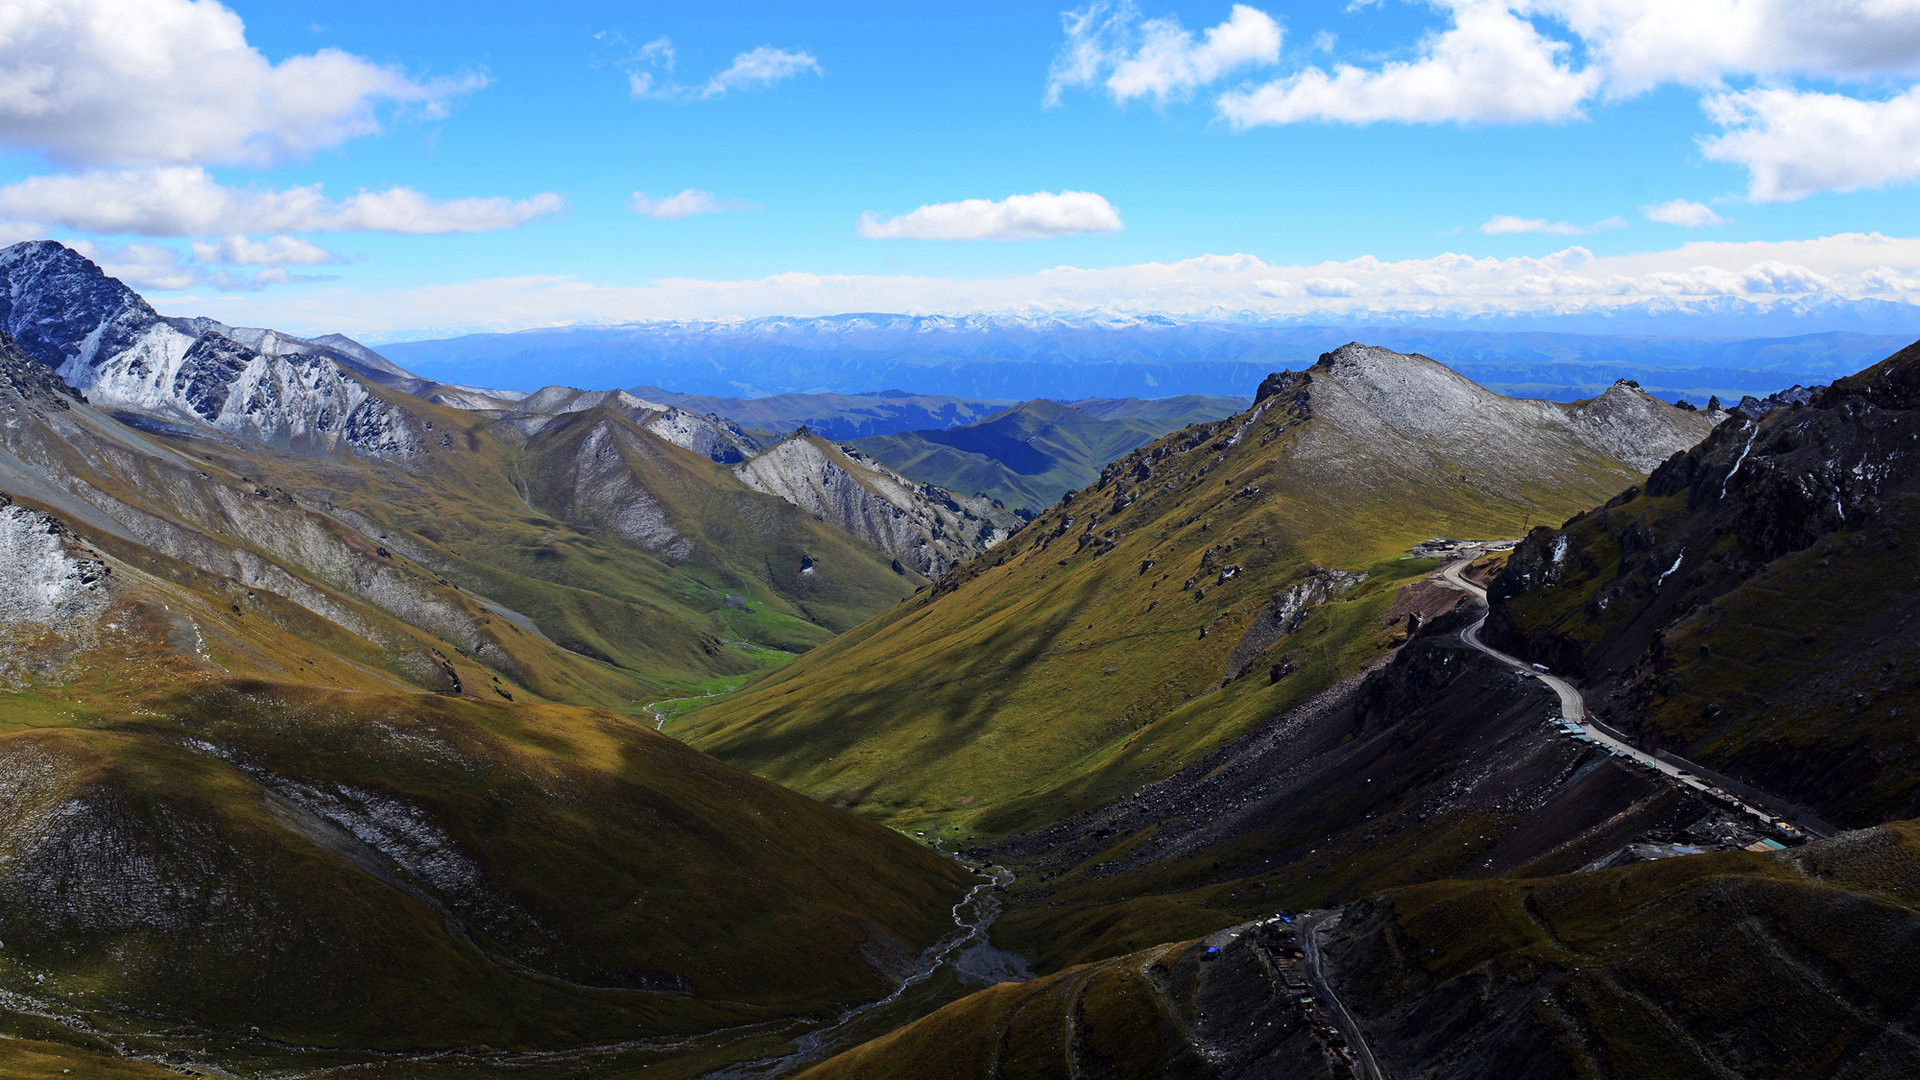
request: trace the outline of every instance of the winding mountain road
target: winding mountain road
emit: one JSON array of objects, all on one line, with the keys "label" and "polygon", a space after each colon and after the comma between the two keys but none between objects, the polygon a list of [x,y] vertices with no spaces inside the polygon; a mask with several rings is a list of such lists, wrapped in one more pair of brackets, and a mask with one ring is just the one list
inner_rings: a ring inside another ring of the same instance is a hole
[{"label": "winding mountain road", "polygon": [[1340,920],[1339,911],[1323,911],[1300,916],[1298,933],[1305,955],[1305,971],[1308,981],[1326,1007],[1324,1011],[1339,1029],[1353,1054],[1358,1080],[1390,1080],[1377,1062],[1360,1025],[1339,998],[1322,967],[1319,939],[1320,931]]},{"label": "winding mountain road", "polygon": [[[1692,773],[1623,741],[1589,722],[1583,697],[1573,683],[1486,645],[1481,639],[1480,633],[1490,614],[1486,590],[1465,578],[1461,571],[1486,553],[1477,549],[1443,567],[1439,575],[1448,584],[1469,594],[1486,609],[1478,620],[1461,632],[1462,640],[1471,647],[1522,673],[1540,681],[1555,691],[1560,700],[1562,717],[1577,724],[1585,736],[1605,749],[1664,774],[1677,783],[1704,793],[1711,792],[1769,826],[1781,819],[1773,813],[1731,797]],[[1795,824],[1795,829],[1806,835],[1821,836],[1819,831]]]}]

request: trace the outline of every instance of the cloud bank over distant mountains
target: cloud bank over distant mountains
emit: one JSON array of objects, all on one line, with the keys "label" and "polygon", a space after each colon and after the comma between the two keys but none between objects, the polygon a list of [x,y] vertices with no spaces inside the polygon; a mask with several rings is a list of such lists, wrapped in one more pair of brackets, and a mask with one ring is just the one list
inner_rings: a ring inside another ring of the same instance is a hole
[{"label": "cloud bank over distant mountains", "polygon": [[1278,316],[1428,313],[1438,315],[1598,311],[1651,302],[1676,305],[1727,300],[1766,306],[1869,299],[1913,306],[1920,297],[1920,239],[1845,233],[1812,240],[1769,243],[1692,242],[1672,250],[1602,257],[1576,245],[1543,257],[1483,258],[1454,254],[1389,262],[1370,257],[1307,265],[1275,265],[1245,253],[1101,268],[1062,266],[1019,277],[979,278],[784,273],[750,280],[663,279],[639,286],[599,285],[571,277],[531,276],[448,283],[376,293],[329,287],[303,297],[164,298],[161,305],[303,332],[344,327],[369,338],[661,319],[750,317],[768,314],[816,315],[863,311],[942,314],[1104,311],[1190,315],[1224,311]]}]

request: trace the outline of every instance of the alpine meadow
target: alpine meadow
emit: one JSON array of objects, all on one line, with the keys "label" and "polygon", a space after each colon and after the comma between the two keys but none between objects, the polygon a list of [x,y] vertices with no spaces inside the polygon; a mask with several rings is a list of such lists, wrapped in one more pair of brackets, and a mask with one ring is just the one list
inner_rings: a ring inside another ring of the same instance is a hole
[{"label": "alpine meadow", "polygon": [[1197,0],[923,6],[844,0],[673,5],[229,0],[0,0],[0,1077],[437,1080],[1904,1080],[1920,1065],[1920,0],[1324,0],[1284,6]]}]

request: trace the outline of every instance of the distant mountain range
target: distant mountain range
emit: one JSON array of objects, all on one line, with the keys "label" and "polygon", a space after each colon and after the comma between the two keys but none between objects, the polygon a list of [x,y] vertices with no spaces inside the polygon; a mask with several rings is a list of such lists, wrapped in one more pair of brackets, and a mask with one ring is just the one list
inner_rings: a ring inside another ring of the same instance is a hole
[{"label": "distant mountain range", "polygon": [[1597,394],[1618,379],[1632,379],[1663,399],[1762,396],[1794,383],[1820,384],[1859,369],[1902,346],[1920,331],[1920,320],[1908,306],[1872,304],[1785,319],[1722,306],[1680,316],[1655,312],[1446,320],[1282,322],[1230,315],[1188,322],[1162,317],[946,317],[873,314],[542,329],[385,345],[382,353],[431,379],[526,390],[557,381],[582,386],[670,386],[683,393],[751,399],[796,392],[863,394],[885,386],[913,394],[997,400],[1238,394],[1273,370],[1304,366],[1322,352],[1354,339],[1434,357],[1501,393],[1572,400]]},{"label": "distant mountain range", "polygon": [[1216,420],[1241,408],[1170,410],[1150,419],[1117,412],[1106,419],[1072,405],[1036,399],[1010,408],[974,424],[948,429],[905,432],[856,440],[854,445],[911,478],[959,492],[986,494],[1031,517],[1045,510],[1067,492],[1097,479],[1101,469],[1118,457],[1188,423]]}]

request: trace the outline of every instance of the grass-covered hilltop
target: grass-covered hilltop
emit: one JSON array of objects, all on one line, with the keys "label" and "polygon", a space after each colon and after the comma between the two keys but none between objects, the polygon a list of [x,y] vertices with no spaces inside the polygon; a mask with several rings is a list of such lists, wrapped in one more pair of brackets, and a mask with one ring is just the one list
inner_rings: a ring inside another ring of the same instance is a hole
[{"label": "grass-covered hilltop", "polygon": [[896,824],[962,838],[1007,834],[1093,807],[1168,774],[1379,659],[1406,631],[1401,589],[1428,575],[1438,563],[1403,556],[1431,536],[1517,537],[1529,523],[1559,519],[1606,497],[1712,428],[1707,416],[1659,403],[1625,384],[1575,406],[1500,398],[1428,359],[1349,345],[1304,371],[1273,376],[1249,412],[1184,429],[1122,457],[1006,542],[904,603],[740,693],[713,701],[670,729],[724,759]]}]

